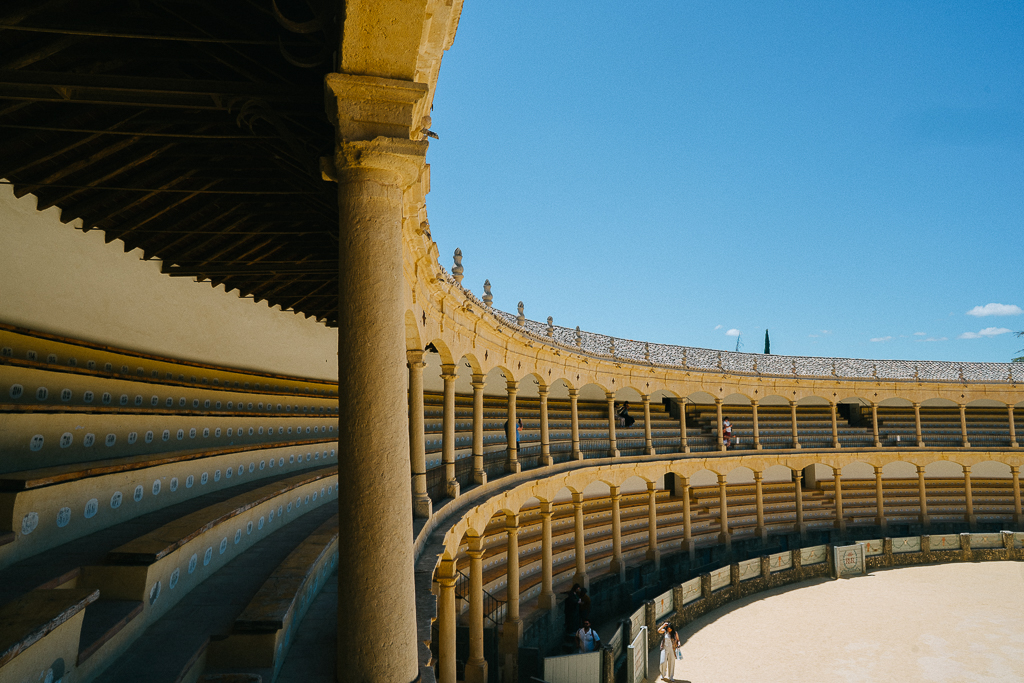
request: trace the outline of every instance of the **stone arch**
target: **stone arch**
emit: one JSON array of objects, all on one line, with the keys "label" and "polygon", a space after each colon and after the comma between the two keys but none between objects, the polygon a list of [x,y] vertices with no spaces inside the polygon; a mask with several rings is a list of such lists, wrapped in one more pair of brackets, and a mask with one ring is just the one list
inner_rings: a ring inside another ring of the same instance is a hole
[{"label": "stone arch", "polygon": [[829,406],[829,400],[816,394],[808,394],[798,399],[797,403],[801,406]]},{"label": "stone arch", "polygon": [[427,351],[428,354],[436,354],[439,358],[439,364],[454,364],[456,361],[455,355],[446,343],[441,339],[435,337],[427,342],[424,348],[431,347],[436,351]]},{"label": "stone arch", "polygon": [[507,397],[507,382],[509,377],[512,377],[512,373],[500,365],[495,365],[488,370],[484,376],[485,387],[483,395],[493,397]]},{"label": "stone arch", "polygon": [[874,479],[874,466],[863,460],[857,460],[847,463],[839,467],[843,479],[850,479],[859,480]]},{"label": "stone arch", "polygon": [[615,391],[615,402],[628,402],[632,404],[637,404],[641,402],[642,392],[638,390],[631,385],[627,385],[619,388]]},{"label": "stone arch", "polygon": [[738,466],[733,468],[726,473],[726,482],[729,484],[754,484],[754,474],[752,469],[746,466]]},{"label": "stone arch", "polygon": [[971,464],[971,473],[972,477],[991,479],[1012,479],[1012,474],[1010,466],[1006,463],[993,460],[985,460]]},{"label": "stone arch", "polygon": [[587,401],[606,401],[607,387],[597,382],[590,382],[580,387],[579,392],[579,399]]},{"label": "stone arch", "polygon": [[894,460],[883,465],[883,479],[917,479],[917,466],[913,463],[902,460]]},{"label": "stone arch", "polygon": [[539,389],[544,386],[547,386],[542,376],[537,372],[529,372],[522,376],[518,381],[518,396],[524,398],[539,398]]},{"label": "stone arch", "polygon": [[904,407],[902,408],[912,407],[913,403],[908,399],[900,397],[887,397],[878,403],[879,406],[894,407]]},{"label": "stone arch", "polygon": [[921,401],[921,407],[942,407],[947,408],[954,407],[958,407],[958,403],[950,399],[942,397],[932,397]]},{"label": "stone arch", "polygon": [[793,468],[785,465],[773,465],[762,471],[763,483],[780,483],[792,481]]},{"label": "stone arch", "polygon": [[567,401],[569,398],[569,389],[573,388],[571,382],[563,377],[558,377],[551,382],[549,386],[549,398],[562,401],[562,400]]},{"label": "stone arch", "polygon": [[699,487],[717,485],[718,483],[718,473],[706,468],[702,468],[692,473],[688,478],[690,486]]},{"label": "stone arch", "polygon": [[407,350],[422,350],[424,346],[417,321],[415,316],[411,310],[406,310],[404,318],[406,337],[406,346]]},{"label": "stone arch", "polygon": [[789,399],[782,394],[772,392],[767,394],[759,400],[760,406],[789,406]]}]

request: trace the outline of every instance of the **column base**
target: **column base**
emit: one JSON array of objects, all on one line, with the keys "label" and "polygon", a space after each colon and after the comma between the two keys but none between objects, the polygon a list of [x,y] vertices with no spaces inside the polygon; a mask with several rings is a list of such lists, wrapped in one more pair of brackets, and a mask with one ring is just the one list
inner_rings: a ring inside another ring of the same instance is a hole
[{"label": "column base", "polygon": [[579,451],[578,444],[574,444],[572,455],[572,459],[575,460],[580,461],[584,459],[583,456],[582,451]]},{"label": "column base", "polygon": [[557,603],[557,596],[553,593],[541,593],[538,598],[538,607],[541,609],[551,610],[555,608]]},{"label": "column base", "polygon": [[970,448],[972,447],[969,441],[964,441],[962,447],[966,448]]},{"label": "column base", "polygon": [[759,539],[763,543],[767,541],[767,528],[762,526],[763,527],[755,527],[755,537]]},{"label": "column base", "polygon": [[926,517],[918,516],[918,522],[924,529],[928,529],[930,526],[930,518],[925,516]]},{"label": "column base", "polygon": [[726,547],[727,549],[731,548],[731,534],[726,532],[721,532],[718,536],[718,543]]},{"label": "column base", "polygon": [[481,470],[479,471],[474,471],[472,477],[474,483],[478,485],[485,485],[487,482],[487,475],[486,471]]},{"label": "column base", "polygon": [[792,448],[795,449],[800,449],[802,448],[801,444],[797,441],[796,441],[792,444]]},{"label": "column base", "polygon": [[681,542],[680,547],[681,551],[687,553],[691,562],[695,557],[695,545],[692,539],[685,539]]},{"label": "column base", "polygon": [[757,450],[763,450],[763,446],[762,445],[758,440],[754,445],[754,449]]},{"label": "column base", "polygon": [[881,443],[879,440],[875,440],[873,444],[874,449],[875,448],[879,448],[881,447]]},{"label": "column base", "polygon": [[423,494],[422,496],[414,496],[413,503],[413,513],[415,518],[424,518],[429,519],[432,515],[432,501],[427,495]]},{"label": "column base", "polygon": [[609,571],[614,574],[618,574],[620,578],[620,581],[624,581],[625,577],[625,564],[620,556],[619,558],[613,558],[609,565]]},{"label": "column base", "polygon": [[446,485],[446,493],[449,498],[455,499],[459,497],[460,493],[460,483],[456,480],[449,480]]},{"label": "column base", "polygon": [[645,559],[654,563],[656,568],[660,568],[660,551],[648,549],[645,556]]},{"label": "column base", "polygon": [[615,449],[610,449],[609,456],[610,457],[620,457],[620,452],[617,448]]},{"label": "column base", "polygon": [[837,449],[841,448],[841,445],[839,441],[838,440],[834,440],[833,443],[833,448]]},{"label": "column base", "polygon": [[645,448],[645,455],[656,455],[657,453],[655,448],[651,447],[649,448]]},{"label": "column base", "polygon": [[976,529],[977,525],[977,519],[976,515],[966,515],[965,518],[969,526],[972,531]]},{"label": "column base", "polygon": [[589,576],[585,572],[581,573],[577,571],[572,580],[573,584],[577,584],[581,586],[589,591],[590,586],[589,583]]},{"label": "column base", "polygon": [[1011,441],[1010,443],[1010,447],[1013,448],[1019,448],[1018,442],[1016,441]]},{"label": "column base", "polygon": [[500,651],[505,654],[517,654],[523,630],[523,622],[521,618],[514,620],[506,620],[502,625]]},{"label": "column base", "polygon": [[544,466],[551,466],[553,463],[553,457],[550,455],[541,455],[541,464]]},{"label": "column base", "polygon": [[924,448],[926,445],[923,441],[919,441],[916,445],[916,447]]},{"label": "column base", "polygon": [[465,669],[465,683],[487,683],[488,679],[488,668],[487,661],[483,659],[477,660],[470,659],[467,663]]},{"label": "column base", "polygon": [[887,519],[883,517],[875,517],[875,524],[882,529],[887,529]]},{"label": "column base", "polygon": [[839,520],[835,522],[833,528],[841,533],[846,533],[847,525],[845,519],[843,520]]},{"label": "column base", "polygon": [[685,453],[690,453],[691,451],[689,445],[684,445],[683,448],[682,452]]},{"label": "column base", "polygon": [[506,468],[508,473],[517,473],[521,472],[521,465],[518,460],[510,460],[507,464]]},{"label": "column base", "polygon": [[803,523],[795,525],[795,529],[798,534],[803,538],[805,538],[807,534],[808,528],[806,523]]}]

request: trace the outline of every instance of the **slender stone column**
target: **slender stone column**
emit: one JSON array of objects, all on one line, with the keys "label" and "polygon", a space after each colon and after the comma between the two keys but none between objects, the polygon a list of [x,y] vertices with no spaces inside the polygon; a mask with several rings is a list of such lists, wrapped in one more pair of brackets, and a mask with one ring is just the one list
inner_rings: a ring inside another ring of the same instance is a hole
[{"label": "slender stone column", "polygon": [[763,486],[763,473],[760,471],[754,471],[756,507],[756,522],[755,535],[763,541],[767,539],[767,530],[765,526],[764,515]]},{"label": "slender stone column", "polygon": [[432,502],[427,492],[424,425],[423,370],[426,364],[423,360],[423,351],[418,349],[407,351],[409,374],[409,430],[412,479],[413,507],[414,517],[429,518],[432,513]]},{"label": "slender stone column", "polygon": [[726,446],[724,441],[723,426],[722,427],[723,419],[723,400],[719,398],[715,398],[717,420],[715,433],[716,432],[718,440],[718,451],[727,451]]},{"label": "slender stone column", "polygon": [[610,496],[612,504],[612,544],[613,556],[609,568],[610,572],[619,574],[620,581],[625,580],[625,565],[622,554],[621,535],[621,514],[620,510],[621,496],[620,487],[616,486],[610,486]]},{"label": "slender stone column", "polygon": [[685,399],[680,399],[677,404],[679,409],[679,418],[681,441],[681,452],[686,453],[690,453],[690,448],[688,442],[686,418],[686,404]]},{"label": "slender stone column", "polygon": [[877,416],[877,402],[871,402],[872,422],[873,446],[877,448],[881,446],[879,435],[878,421]]},{"label": "slender stone column", "polygon": [[585,537],[583,503],[583,496],[579,493],[572,493],[572,500],[574,515],[574,531],[576,571],[572,581],[589,590],[589,578],[586,571]]},{"label": "slender stone column", "polygon": [[616,435],[616,421],[617,417],[615,413],[614,397],[614,393],[609,391],[606,395],[608,406],[608,422],[609,454],[610,457],[619,457],[620,454],[617,448]]},{"label": "slender stone column", "polygon": [[762,450],[763,448],[759,436],[758,399],[752,399],[751,401],[753,424],[753,438],[755,450]]},{"label": "slender stone column", "polygon": [[642,397],[644,416],[645,452],[646,455],[655,455],[655,450],[653,446],[651,427],[650,406],[650,396],[645,393]]},{"label": "slender stone column", "polygon": [[441,562],[436,575],[438,587],[437,613],[439,637],[438,662],[439,662],[438,679],[439,683],[456,683],[456,664],[457,660],[456,645],[456,622],[457,618],[455,588],[457,579],[454,560],[446,559]]},{"label": "slender stone column", "polygon": [[518,459],[516,437],[517,418],[516,409],[517,382],[508,378],[507,383],[507,415],[508,415],[506,436],[507,440],[507,469],[509,473],[517,473],[521,471],[521,467]]},{"label": "slender stone column", "polygon": [[465,671],[466,683],[486,683],[488,678],[487,662],[484,658],[484,627],[483,580],[482,559],[484,555],[483,537],[478,536],[468,538],[468,554],[470,558],[469,619],[469,658],[467,662]]},{"label": "slender stone column", "polygon": [[[411,507],[408,503],[410,445],[408,424],[400,418],[408,410],[406,358],[406,284],[403,276],[403,193],[421,178],[428,143],[408,139],[413,104],[427,92],[426,84],[383,78],[360,77],[334,73],[326,76],[328,114],[337,128],[333,170],[338,182],[339,227],[338,302],[339,412],[339,479],[345,482],[348,493],[339,497],[339,544],[346,550],[338,565],[338,610],[346,616],[338,624],[339,679],[407,683],[418,677]],[[383,113],[399,120],[379,124],[356,122],[347,113],[354,107],[365,113],[363,121]],[[381,107],[377,94],[385,90],[396,106]],[[366,596],[387,595],[387,600],[368,600]]]},{"label": "slender stone column", "polygon": [[556,597],[553,590],[552,514],[554,505],[550,502],[541,502],[540,507],[542,522],[542,589],[538,601],[538,606],[542,609],[554,609],[556,605]]},{"label": "slender stone column", "polygon": [[835,512],[836,516],[835,523],[835,528],[843,532],[846,530],[846,522],[844,517],[841,480],[841,469],[834,468],[835,504]]},{"label": "slender stone column", "polygon": [[455,365],[445,364],[441,365],[443,385],[442,451],[442,458],[445,470],[446,487],[448,498],[458,498],[460,491],[460,485],[456,478],[455,469],[455,384],[457,377]]},{"label": "slender stone column", "polygon": [[802,470],[794,470],[793,473],[795,496],[796,518],[796,530],[802,536],[806,536],[807,528],[804,519],[802,488],[802,482],[803,474]]},{"label": "slender stone column", "polygon": [[919,495],[919,505],[920,509],[919,518],[919,523],[924,527],[930,526],[930,517],[928,511],[926,486],[925,477],[925,466],[917,466]]},{"label": "slender stone column", "polygon": [[1019,447],[1018,443],[1016,439],[1015,429],[1014,408],[1013,404],[1007,405],[1008,411],[1008,420],[1010,439],[1010,447],[1015,448]]},{"label": "slender stone column", "polygon": [[520,593],[519,589],[520,579],[518,533],[519,535],[518,515],[506,513],[507,551],[506,563],[507,583],[506,588],[507,610],[506,617],[502,627],[503,652],[507,655],[517,654],[523,625],[520,615]]},{"label": "slender stone column", "polygon": [[840,448],[841,446],[839,439],[837,416],[837,403],[834,401],[829,401],[831,413],[832,441],[832,448]]},{"label": "slender stone column", "polygon": [[797,407],[797,402],[790,399],[791,413],[792,446],[795,449],[800,449],[801,447],[798,436]]},{"label": "slender stone column", "polygon": [[882,473],[882,467],[874,466],[875,477],[876,499],[876,525],[884,529],[887,528],[887,521],[885,513]]},{"label": "slender stone column", "polygon": [[727,500],[727,485],[726,476],[719,474],[718,479],[720,499],[720,520],[721,530],[719,536],[719,543],[725,546],[727,550],[731,548],[731,535],[729,531]]},{"label": "slender stone column", "polygon": [[915,416],[915,438],[917,447],[924,447],[925,445],[922,436],[922,429],[920,413],[920,402],[914,402],[913,405]]},{"label": "slender stone column", "polygon": [[1014,503],[1014,515],[1013,522],[1019,529],[1022,519],[1021,500],[1019,470],[1019,466],[1014,464],[1011,468],[1013,481]]},{"label": "slender stone column", "polygon": [[583,455],[580,449],[579,421],[578,410],[578,389],[570,388],[568,391],[570,399],[571,419],[572,460],[583,460]]},{"label": "slender stone column", "polygon": [[972,485],[971,487],[970,465],[962,465],[964,476],[965,506],[965,520],[973,530],[976,525],[976,517],[974,513]]},{"label": "slender stone column", "polygon": [[541,463],[545,466],[553,464],[553,460],[550,451],[549,429],[548,418],[548,403],[549,387],[541,385],[538,389],[540,401],[540,419],[541,441]]},{"label": "slender stone column", "polygon": [[968,437],[968,435],[965,412],[966,406],[965,404],[959,404],[960,419],[962,439],[962,443],[963,447],[967,448],[971,447]]},{"label": "slender stone column", "polygon": [[676,476],[682,489],[683,498],[684,532],[684,538],[681,549],[689,554],[691,560],[693,559],[695,550],[692,538],[692,529],[690,495],[690,489],[688,479],[676,473]]},{"label": "slender stone column", "polygon": [[648,530],[649,538],[648,549],[646,553],[646,560],[655,562],[655,568],[660,567],[660,553],[658,545],[657,516],[657,491],[655,482],[648,482],[647,486],[648,490]]},{"label": "slender stone column", "polygon": [[473,442],[472,446],[473,460],[473,482],[480,485],[486,484],[487,476],[484,466],[484,448],[483,433],[484,411],[484,395],[485,379],[483,375],[475,374],[472,379],[473,395]]}]

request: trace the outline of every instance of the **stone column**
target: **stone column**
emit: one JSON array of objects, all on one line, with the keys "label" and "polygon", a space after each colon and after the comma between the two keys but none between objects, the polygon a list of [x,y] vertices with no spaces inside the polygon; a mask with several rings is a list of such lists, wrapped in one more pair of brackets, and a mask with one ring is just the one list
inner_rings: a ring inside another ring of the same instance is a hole
[{"label": "stone column", "polygon": [[507,440],[507,471],[510,473],[517,473],[521,471],[521,467],[518,459],[516,437],[516,424],[517,420],[516,407],[517,382],[511,379],[507,379],[507,415],[508,415],[506,436]]},{"label": "stone column", "polygon": [[642,397],[644,416],[645,452],[646,455],[655,455],[655,450],[653,446],[651,427],[650,406],[650,396],[645,393]]},{"label": "stone column", "polygon": [[794,470],[793,473],[795,494],[796,520],[796,530],[802,536],[806,536],[807,528],[804,522],[802,490],[802,481],[803,475],[802,470]]},{"label": "stone column", "polygon": [[925,445],[922,436],[922,429],[920,413],[920,402],[914,402],[913,405],[915,416],[915,438],[917,447],[924,447]]},{"label": "stone column", "polygon": [[835,512],[836,516],[835,523],[835,528],[845,533],[846,527],[846,523],[844,517],[841,481],[841,469],[834,468],[835,504]]},{"label": "stone column", "polygon": [[552,524],[553,504],[549,502],[541,502],[540,507],[542,522],[542,590],[538,600],[538,606],[542,609],[554,609],[556,605],[556,597],[553,591],[553,561]]},{"label": "stone column", "polygon": [[472,379],[473,395],[473,442],[472,446],[473,460],[473,479],[474,483],[482,485],[487,483],[487,476],[484,466],[484,445],[483,434],[484,412],[484,395],[485,379],[483,375],[475,374]]},{"label": "stone column", "polygon": [[765,526],[764,515],[763,490],[762,482],[764,474],[760,471],[754,471],[756,506],[756,522],[755,535],[763,541],[767,539],[767,530]]},{"label": "stone column", "polygon": [[688,479],[678,474],[675,474],[682,489],[683,499],[684,531],[684,538],[681,549],[689,554],[691,560],[694,558],[695,550],[692,538],[691,506],[690,501],[690,489]]},{"label": "stone column", "polygon": [[841,446],[839,439],[837,416],[837,403],[834,401],[829,401],[831,412],[832,442],[832,448],[840,448]]},{"label": "stone column", "polygon": [[578,412],[578,389],[570,388],[568,391],[570,399],[571,421],[572,457],[573,460],[583,460],[583,455],[580,449],[579,421]]},{"label": "stone column", "polygon": [[647,486],[648,492],[648,533],[649,537],[648,548],[646,554],[646,560],[654,562],[656,568],[660,568],[660,554],[658,546],[657,531],[657,490],[654,482],[648,482]]},{"label": "stone column", "polygon": [[609,457],[619,457],[620,454],[617,448],[616,437],[616,421],[617,417],[615,413],[614,398],[614,393],[609,391],[606,395],[608,406],[608,427],[609,449]]},{"label": "stone column", "polygon": [[583,497],[581,493],[572,493],[572,501],[574,512],[574,534],[576,571],[572,581],[589,590],[589,579],[586,570],[585,535],[583,505]]},{"label": "stone column", "polygon": [[1008,410],[1008,420],[1010,439],[1010,447],[1015,448],[1019,447],[1016,437],[1015,430],[1014,407],[1011,403],[1007,406]]},{"label": "stone column", "polygon": [[919,519],[920,524],[924,527],[930,526],[930,518],[928,513],[925,474],[925,466],[917,466],[919,495],[919,504],[920,508]]},{"label": "stone column", "polygon": [[424,351],[417,349],[407,351],[409,374],[409,428],[413,502],[413,512],[415,517],[428,518],[432,515],[432,502],[427,492],[424,423],[423,380],[423,369],[426,364],[422,361]]},{"label": "stone column", "polygon": [[688,442],[686,419],[686,403],[684,399],[680,399],[677,404],[679,409],[679,419],[681,439],[681,452],[686,453],[690,453],[690,448]]},{"label": "stone column", "polygon": [[716,423],[716,432],[718,440],[718,451],[726,451],[727,449],[724,441],[723,426],[722,427],[723,419],[723,400],[719,398],[715,398],[717,422]]},{"label": "stone column", "polygon": [[611,573],[618,573],[621,582],[625,579],[625,565],[622,554],[621,537],[621,513],[620,509],[621,497],[620,487],[616,486],[610,486],[610,496],[612,504],[612,545],[613,557],[610,564],[609,569]]},{"label": "stone column", "polygon": [[971,447],[968,436],[965,411],[967,405],[963,404],[959,404],[960,419],[962,439],[962,445],[965,449]]},{"label": "stone column", "polygon": [[878,421],[877,416],[877,402],[871,402],[872,424],[873,442],[873,446],[877,448],[881,446],[879,435]]},{"label": "stone column", "polygon": [[549,429],[548,418],[548,404],[549,386],[540,386],[538,388],[540,403],[540,420],[541,442],[541,464],[545,466],[553,464],[553,460],[550,451]]},{"label": "stone column", "polygon": [[456,478],[455,469],[455,382],[457,377],[455,365],[443,364],[441,368],[441,377],[443,381],[442,454],[442,459],[445,470],[446,490],[449,498],[458,498],[460,491],[460,486]]},{"label": "stone column", "polygon": [[[403,276],[403,224],[405,191],[422,186],[427,142],[409,140],[414,105],[428,92],[427,84],[405,80],[332,73],[325,77],[327,114],[337,133],[331,173],[338,182],[339,227],[338,274],[339,437],[338,479],[345,482],[348,494],[338,497],[340,546],[346,549],[338,564],[339,612],[345,616],[338,624],[339,680],[410,682],[419,677],[412,539],[412,510],[408,503],[409,426],[400,418],[408,410],[406,362],[406,284]],[[387,600],[366,600],[366,596],[387,595]]]},{"label": "stone column", "polygon": [[727,487],[726,476],[719,474],[718,479],[720,499],[720,518],[721,530],[719,536],[719,543],[725,546],[727,550],[731,549],[731,535],[729,532],[727,503]]},{"label": "stone column", "polygon": [[517,655],[523,624],[520,614],[520,595],[519,590],[520,572],[519,568],[518,515],[506,514],[507,550],[506,564],[507,582],[506,590],[507,608],[506,618],[502,626],[502,652],[507,655]]},{"label": "stone column", "polygon": [[483,537],[478,536],[468,538],[468,554],[470,558],[469,619],[469,658],[467,662],[465,671],[466,683],[486,683],[488,679],[488,666],[484,656],[484,616],[482,559],[484,555]]},{"label": "stone column", "polygon": [[876,525],[883,529],[887,528],[887,520],[885,515],[884,498],[882,474],[882,467],[876,466],[874,468],[875,477],[876,499]]},{"label": "stone column", "polygon": [[973,531],[976,525],[976,517],[974,513],[972,486],[971,488],[970,465],[962,465],[964,473],[965,508],[965,520]]},{"label": "stone column", "polygon": [[1013,522],[1019,529],[1022,519],[1021,500],[1019,470],[1019,466],[1014,464],[1011,468],[1013,481],[1014,503],[1014,515]]},{"label": "stone column", "polygon": [[437,570],[438,596],[437,603],[438,639],[438,679],[439,683],[456,683],[456,665],[457,661],[456,644],[456,624],[457,618],[455,588],[457,580],[454,560],[444,559]]},{"label": "stone column", "polygon": [[759,429],[758,406],[759,404],[757,399],[752,399],[751,401],[753,424],[753,438],[755,450],[762,450],[762,445],[759,438]]},{"label": "stone column", "polygon": [[797,407],[797,402],[793,400],[790,400],[791,412],[792,445],[793,449],[800,449],[801,447],[798,436]]}]

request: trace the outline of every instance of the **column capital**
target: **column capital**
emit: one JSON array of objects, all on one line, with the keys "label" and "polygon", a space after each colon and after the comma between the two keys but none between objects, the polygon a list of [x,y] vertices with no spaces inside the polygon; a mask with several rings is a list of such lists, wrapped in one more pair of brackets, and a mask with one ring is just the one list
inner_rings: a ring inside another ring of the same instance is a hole
[{"label": "column capital", "polygon": [[409,366],[417,365],[421,367],[427,364],[423,361],[424,351],[420,349],[409,349],[406,353]]},{"label": "column capital", "polygon": [[441,369],[441,378],[447,382],[449,381],[454,382],[457,378],[457,365],[442,364]]},{"label": "column capital", "polygon": [[751,405],[755,407],[758,406],[759,402],[760,401],[756,398],[751,398],[750,401]]},{"label": "column capital", "polygon": [[755,481],[762,481],[763,479],[763,472],[759,471],[753,471],[753,474]]},{"label": "column capital", "polygon": [[571,399],[572,398],[577,398],[579,393],[579,389],[573,388],[568,388],[568,393]]},{"label": "column capital", "polygon": [[571,493],[572,501],[574,508],[583,506],[583,493]]},{"label": "column capital", "polygon": [[834,472],[834,477],[837,479],[841,478],[842,474],[842,468],[840,467],[832,467],[832,468]]},{"label": "column capital", "polygon": [[454,588],[457,581],[457,573],[455,561],[450,559],[442,559],[439,564],[435,574],[435,580],[442,588]]},{"label": "column capital", "polygon": [[874,472],[876,476],[880,476],[882,474],[883,468],[884,467],[878,466],[874,466]]},{"label": "column capital", "polygon": [[641,399],[643,403],[649,403],[650,401],[650,395],[646,394],[641,394]]},{"label": "column capital", "polygon": [[647,488],[648,492],[653,492],[657,491],[657,487],[655,482],[653,482],[649,481],[648,483],[647,481]]},{"label": "column capital", "polygon": [[540,397],[547,397],[550,391],[550,387],[546,385],[538,385],[538,393]]},{"label": "column capital", "polygon": [[802,470],[793,470],[793,476],[795,481],[798,482],[802,480],[803,478],[803,474]]},{"label": "column capital", "polygon": [[549,501],[543,501],[545,502],[540,502],[539,507],[542,515],[549,516],[553,513],[554,504]]},{"label": "column capital", "polygon": [[375,140],[347,142],[339,144],[335,153],[333,174],[340,185],[367,176],[379,178],[382,184],[393,185],[405,189],[417,181],[426,165],[426,157],[427,143],[405,139],[379,137]]},{"label": "column capital", "polygon": [[921,405],[921,403],[919,402],[912,402],[912,406],[915,408],[919,408]]},{"label": "column capital", "polygon": [[720,485],[725,485],[727,482],[727,476],[722,474],[717,474],[719,486]]},{"label": "column capital", "polygon": [[917,465],[916,467],[918,473],[923,475],[925,472],[925,466]]},{"label": "column capital", "polygon": [[969,465],[962,465],[963,471],[965,474],[969,474],[971,470],[971,466]]},{"label": "column capital", "polygon": [[518,381],[511,379],[507,379],[506,389],[509,395],[516,395],[518,387]]},{"label": "column capital", "polygon": [[1018,465],[1011,465],[1011,473],[1019,473],[1020,466]]},{"label": "column capital", "polygon": [[476,390],[482,390],[486,387],[486,382],[482,378],[478,380],[475,378],[479,377],[475,374],[471,383],[472,388]]},{"label": "column capital", "polygon": [[615,392],[610,391],[606,391],[606,399],[610,402],[614,402],[615,398]]},{"label": "column capital", "polygon": [[798,404],[798,400],[793,399],[789,399],[789,403],[791,407],[796,407]]},{"label": "column capital", "polygon": [[613,486],[609,485],[609,495],[612,500],[617,500],[615,499],[621,500],[622,495],[621,492],[621,487],[617,486]]},{"label": "column capital", "polygon": [[339,140],[372,140],[381,136],[409,139],[414,128],[413,110],[416,105],[428,92],[428,84],[414,81],[340,73],[328,73],[324,79],[328,118],[337,130]]},{"label": "column capital", "polygon": [[484,542],[484,538],[481,536],[468,536],[467,539],[468,549],[467,554],[474,559],[480,559],[483,555],[485,551]]},{"label": "column capital", "polygon": [[717,397],[715,397],[714,400],[716,404],[716,405],[720,405],[724,403],[724,399]]}]

